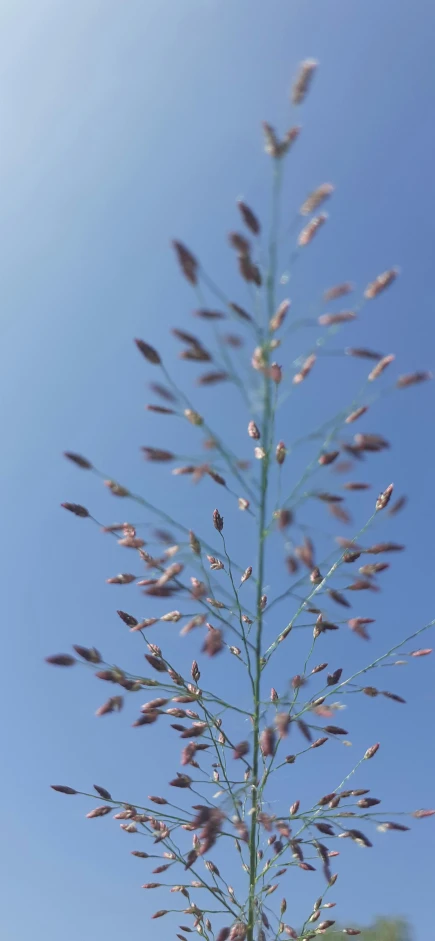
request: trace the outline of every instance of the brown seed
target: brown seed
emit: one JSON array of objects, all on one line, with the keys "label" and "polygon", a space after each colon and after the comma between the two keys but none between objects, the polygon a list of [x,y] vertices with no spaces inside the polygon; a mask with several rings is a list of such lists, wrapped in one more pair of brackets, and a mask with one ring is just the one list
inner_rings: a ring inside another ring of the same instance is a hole
[{"label": "brown seed", "polygon": [[270,321],[269,326],[270,331],[274,332],[279,329],[283,322],[290,307],[291,301],[286,299],[287,300],[282,301],[273,317],[272,317]]},{"label": "brown seed", "polygon": [[314,567],[310,575],[310,580],[314,585],[320,584],[323,580],[323,578],[318,567]]},{"label": "brown seed", "polygon": [[307,59],[301,63],[300,67],[292,87],[292,103],[298,105],[302,103],[307,95],[313,79],[316,70],[318,65],[317,61],[313,59]]},{"label": "brown seed", "polygon": [[392,268],[382,273],[372,282],[368,285],[364,293],[365,299],[373,299],[386,289],[397,277],[400,271],[396,268]]},{"label": "brown seed", "polygon": [[240,759],[244,757],[249,751],[250,747],[248,741],[243,741],[234,747],[233,754],[234,759]]},{"label": "brown seed", "polygon": [[273,729],[269,727],[263,730],[260,737],[260,746],[262,753],[264,757],[272,756],[274,754],[275,744],[275,734]]},{"label": "brown seed", "polygon": [[368,377],[368,381],[373,381],[379,377],[382,373],[395,358],[395,354],[389,354],[381,359],[370,373]]},{"label": "brown seed", "polygon": [[225,381],[229,379],[229,374],[224,371],[215,371],[207,373],[201,375],[197,380],[197,385],[214,385],[221,382]]},{"label": "brown seed", "polygon": [[326,302],[340,298],[347,295],[353,291],[353,286],[351,282],[346,282],[334,286],[326,290],[323,295],[323,298]]},{"label": "brown seed", "polygon": [[83,506],[78,504],[70,503],[62,503],[61,506],[70,512],[77,516],[82,518],[86,518],[90,515],[87,509]]},{"label": "brown seed", "polygon": [[85,816],[90,819],[93,818],[104,816],[111,812],[112,808],[107,805],[103,805],[95,808]]},{"label": "brown seed", "polygon": [[252,321],[251,315],[244,310],[241,306],[235,303],[231,302],[230,301],[229,306],[234,313],[235,313],[243,320],[250,322]]},{"label": "brown seed", "polygon": [[299,211],[301,215],[310,215],[318,209],[332,194],[335,188],[331,183],[324,183],[311,192],[302,205]]},{"label": "brown seed", "polygon": [[326,466],[334,462],[340,453],[337,449],[337,451],[326,452],[321,455],[318,460],[318,463],[323,466]]},{"label": "brown seed", "polygon": [[86,469],[91,470],[93,465],[85,458],[78,454],[71,452],[64,452],[64,456],[69,460],[82,469]]},{"label": "brown seed", "polygon": [[413,373],[400,376],[396,383],[397,388],[404,388],[427,381],[433,378],[432,372],[422,371],[418,371]]},{"label": "brown seed", "polygon": [[294,375],[293,379],[293,383],[298,384],[302,382],[307,376],[310,372],[314,365],[316,361],[316,356],[312,353],[305,361],[302,366],[299,372]]},{"label": "brown seed", "polygon": [[324,212],[318,216],[313,218],[300,233],[298,239],[298,244],[300,247],[304,247],[311,243],[314,237],[327,220],[327,216]]},{"label": "brown seed", "polygon": [[360,573],[365,576],[372,576],[377,574],[389,568],[389,563],[384,562],[384,563],[378,562],[380,563],[373,563],[364,565],[359,568]]},{"label": "brown seed", "polygon": [[343,311],[335,314],[330,313],[324,314],[318,317],[318,323],[323,326],[327,326],[340,325],[340,324],[350,322],[356,319],[356,313],[352,311]]},{"label": "brown seed", "polygon": [[82,646],[78,645],[73,645],[73,648],[79,656],[83,658],[85,661],[96,664],[101,663],[101,655],[96,648],[86,648]]},{"label": "brown seed", "polygon": [[222,532],[223,528],[224,520],[217,509],[216,508],[213,512],[213,523],[215,528],[218,532]]},{"label": "brown seed", "polygon": [[74,789],[70,787],[61,785],[51,785],[51,788],[56,791],[67,795],[76,795],[78,792]]},{"label": "brown seed", "polygon": [[135,339],[135,342],[139,350],[148,362],[155,365],[161,365],[161,358],[157,351],[150,345],[144,341],[140,339]]},{"label": "brown seed", "polygon": [[57,655],[53,655],[45,658],[45,661],[51,665],[55,665],[65,667],[73,666],[77,661],[73,656],[66,654],[59,654]]},{"label": "brown seed", "polygon": [[148,447],[142,447],[141,449],[143,452],[146,459],[153,462],[168,462],[174,460],[175,456],[172,452],[165,450],[156,448]]},{"label": "brown seed", "polygon": [[378,750],[380,746],[380,743],[376,743],[376,744],[367,749],[367,750],[364,755],[364,759],[370,759],[375,755]]},{"label": "brown seed", "polygon": [[369,489],[371,485],[367,483],[361,482],[347,482],[341,486],[345,489],[351,491],[361,491]]},{"label": "brown seed", "polygon": [[351,607],[350,603],[347,600],[342,593],[334,589],[327,589],[328,593],[331,598],[337,603],[345,607]]},{"label": "brown seed", "polygon": [[393,490],[394,485],[390,484],[379,496],[376,502],[376,511],[379,511],[385,508],[388,504],[390,500]]},{"label": "brown seed", "polygon": [[278,465],[282,465],[284,463],[287,451],[285,445],[283,441],[279,441],[276,447],[276,453],[275,451],[276,459]]},{"label": "brown seed", "polygon": [[169,415],[173,415],[177,413],[174,410],[170,408],[158,405],[152,404],[148,404],[144,407],[148,410],[158,414]]},{"label": "brown seed", "polygon": [[243,346],[243,339],[239,336],[235,334],[227,334],[223,337],[223,341],[229,346],[235,349],[238,349]]},{"label": "brown seed", "polygon": [[198,309],[193,312],[195,316],[202,318],[200,319],[213,320],[221,320],[226,318],[226,314],[222,312],[214,310],[204,309]]},{"label": "brown seed", "polygon": [[346,355],[349,355],[358,358],[373,360],[382,360],[383,354],[364,348],[347,348],[345,351]]},{"label": "brown seed", "polygon": [[258,440],[260,437],[260,432],[255,422],[254,421],[250,421],[248,425],[248,435],[253,439]]},{"label": "brown seed", "polygon": [[246,225],[250,230],[253,234],[258,235],[260,231],[260,224],[257,217],[247,204],[241,200],[238,200],[237,204],[240,212],[244,221]]},{"label": "brown seed", "polygon": [[96,710],[96,716],[102,716],[117,711],[121,711],[123,704],[123,697],[121,696],[110,697],[109,700]]},{"label": "brown seed", "polygon": [[167,667],[163,660],[156,656],[149,654],[144,654],[145,658],[150,665],[158,672],[162,673],[167,671]]},{"label": "brown seed", "polygon": [[178,357],[186,361],[201,362],[210,362],[212,358],[209,352],[202,347],[198,346],[193,346],[189,348],[180,352]]},{"label": "brown seed", "polygon": [[176,253],[179,264],[186,278],[191,284],[196,285],[198,279],[197,277],[198,263],[196,259],[191,253],[181,242],[174,240],[172,243]]},{"label": "brown seed", "polygon": [[144,725],[154,724],[158,718],[158,712],[156,711],[150,710],[144,713],[131,725],[134,727],[140,727]]},{"label": "brown seed", "polygon": [[349,414],[345,421],[346,424],[352,423],[368,411],[368,406],[362,406],[357,409]]},{"label": "brown seed", "polygon": [[268,374],[272,381],[276,383],[277,385],[281,382],[282,378],[282,367],[275,362],[273,362],[268,370]]},{"label": "brown seed", "polygon": [[370,639],[369,635],[366,629],[366,624],[375,622],[372,619],[368,618],[353,618],[348,621],[348,625],[353,632],[363,639],[368,640]]}]

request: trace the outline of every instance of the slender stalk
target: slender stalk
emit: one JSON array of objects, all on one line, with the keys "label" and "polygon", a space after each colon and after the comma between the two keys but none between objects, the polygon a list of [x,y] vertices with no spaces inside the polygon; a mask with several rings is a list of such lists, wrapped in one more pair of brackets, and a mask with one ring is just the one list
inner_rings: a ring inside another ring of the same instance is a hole
[{"label": "slender stalk", "polygon": [[[266,454],[262,462],[258,538],[257,621],[255,648],[254,704],[253,737],[252,802],[251,825],[249,848],[249,888],[247,941],[254,941],[256,880],[257,876],[257,835],[258,791],[260,739],[261,685],[262,661],[262,637],[263,623],[262,588],[264,579],[266,556],[266,517],[268,501],[268,488],[271,447],[272,399],[271,381],[268,375],[269,351],[267,342],[264,348],[264,356],[266,363],[264,374],[264,392],[262,432]],[[267,315],[269,322],[274,312],[277,255],[277,241],[279,198],[282,175],[280,163],[276,162],[274,168],[272,206],[271,235],[269,249],[269,267],[266,284],[267,290]]]}]

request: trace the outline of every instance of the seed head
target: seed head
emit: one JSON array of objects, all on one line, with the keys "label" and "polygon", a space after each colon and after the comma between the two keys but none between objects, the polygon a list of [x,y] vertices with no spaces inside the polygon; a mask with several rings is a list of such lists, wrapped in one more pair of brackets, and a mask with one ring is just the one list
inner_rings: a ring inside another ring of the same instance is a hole
[{"label": "seed head", "polygon": [[278,385],[282,380],[282,368],[274,361],[269,368],[268,373],[269,377]]},{"label": "seed head", "polygon": [[224,523],[224,520],[217,509],[216,508],[213,512],[213,523],[215,528],[218,532],[222,532]]},{"label": "seed head", "polygon": [[177,259],[186,278],[191,284],[196,285],[198,280],[197,276],[198,264],[197,260],[193,255],[181,242],[174,240],[172,243],[177,256]]},{"label": "seed head", "polygon": [[302,103],[307,95],[313,79],[316,70],[318,66],[318,62],[313,59],[307,59],[301,63],[300,67],[293,84],[291,97],[293,105],[298,105]]},{"label": "seed head", "polygon": [[293,378],[293,383],[298,384],[302,382],[307,376],[310,372],[316,362],[316,358],[315,354],[311,354],[305,361],[302,366],[300,370]]},{"label": "seed head", "polygon": [[81,505],[72,503],[62,503],[61,506],[70,512],[77,516],[82,518],[86,518],[90,515],[87,509]]},{"label": "seed head", "polygon": [[380,746],[380,743],[377,743],[372,746],[368,748],[364,755],[364,759],[370,759],[375,755],[378,750]]},{"label": "seed head", "polygon": [[328,302],[337,299],[347,295],[353,291],[353,284],[349,282],[344,282],[328,289],[324,292],[323,297],[324,301]]},{"label": "seed head", "polygon": [[318,323],[323,326],[329,326],[338,325],[355,320],[356,318],[356,313],[353,311],[344,311],[333,314],[334,313],[329,313],[319,316]]},{"label": "seed head", "polygon": [[385,508],[388,504],[390,500],[393,491],[394,485],[390,484],[382,493],[380,493],[378,498],[376,502],[376,511],[379,511]]},{"label": "seed head", "polygon": [[269,325],[270,332],[274,332],[278,330],[282,324],[290,307],[290,299],[282,301],[273,317],[271,319]]},{"label": "seed head", "polygon": [[298,244],[300,247],[304,247],[311,243],[314,237],[327,220],[327,214],[322,213],[311,220],[300,233],[298,239]]},{"label": "seed head", "polygon": [[150,345],[144,341],[140,339],[135,339],[135,342],[139,350],[148,362],[155,365],[161,365],[161,358],[158,352]]},{"label": "seed head", "polygon": [[203,424],[204,420],[199,413],[192,409],[189,408],[184,410],[184,414],[187,419],[192,425],[196,426],[200,426]]},{"label": "seed head", "polygon": [[257,217],[247,204],[242,201],[243,200],[238,200],[238,203],[237,203],[239,210],[246,225],[249,229],[254,235],[258,235],[260,231],[260,224]]},{"label": "seed head", "polygon": [[374,299],[389,286],[390,286],[397,277],[399,273],[399,268],[392,268],[382,273],[372,282],[368,285],[364,293],[365,299]]},{"label": "seed head", "polygon": [[395,354],[390,354],[380,359],[377,364],[369,374],[368,379],[369,381],[373,381],[379,377],[388,366],[395,358]]},{"label": "seed head", "polygon": [[258,440],[260,437],[260,432],[255,422],[254,421],[250,421],[248,425],[248,435],[253,439]]},{"label": "seed head", "polygon": [[305,216],[310,215],[318,209],[332,194],[335,188],[331,183],[324,183],[311,192],[299,210],[300,214]]},{"label": "seed head", "polygon": [[400,376],[396,383],[396,387],[402,389],[417,384],[427,381],[433,378],[432,373],[427,371],[418,371],[413,373]]},{"label": "seed head", "polygon": [[51,665],[55,665],[65,667],[69,667],[74,665],[77,661],[73,656],[66,654],[60,654],[54,655],[44,658],[46,662]]},{"label": "seed head", "polygon": [[64,456],[74,464],[82,469],[86,469],[88,470],[92,469],[92,464],[85,458],[78,454],[71,452],[64,452]]}]

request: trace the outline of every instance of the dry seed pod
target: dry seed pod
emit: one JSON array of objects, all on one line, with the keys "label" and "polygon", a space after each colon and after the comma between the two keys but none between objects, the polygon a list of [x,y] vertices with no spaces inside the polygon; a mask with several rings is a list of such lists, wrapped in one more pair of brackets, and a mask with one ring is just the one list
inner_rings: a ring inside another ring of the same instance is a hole
[{"label": "dry seed pod", "polygon": [[300,67],[293,85],[291,98],[293,104],[298,105],[302,103],[307,95],[313,79],[316,70],[318,66],[318,62],[313,59],[307,59],[301,63]]},{"label": "dry seed pod", "polygon": [[319,457],[318,462],[321,466],[326,466],[334,462],[339,455],[340,452],[338,451],[325,452]]},{"label": "dry seed pod", "polygon": [[382,273],[372,282],[368,285],[364,293],[365,299],[373,299],[386,289],[397,277],[399,273],[399,268],[392,268]]},{"label": "dry seed pod", "polygon": [[375,755],[378,750],[380,746],[380,743],[376,743],[376,744],[367,749],[364,755],[364,759],[370,759]]},{"label": "dry seed pod", "polygon": [[311,243],[314,237],[327,220],[327,214],[322,213],[318,216],[313,218],[300,233],[298,239],[298,244],[300,247],[304,247]]},{"label": "dry seed pod", "polygon": [[73,452],[66,451],[68,452],[64,452],[64,457],[66,458],[80,468],[90,470],[94,466],[87,459],[80,455]]},{"label": "dry seed pod", "polygon": [[280,328],[290,307],[290,299],[282,301],[273,317],[271,319],[269,325],[270,332],[274,332]]},{"label": "dry seed pod", "polygon": [[260,438],[260,432],[255,422],[254,421],[250,421],[248,425],[248,434],[252,439],[257,440]]},{"label": "dry seed pod", "polygon": [[277,445],[275,454],[278,465],[282,465],[284,463],[287,451],[285,445],[283,441],[279,441]]},{"label": "dry seed pod", "polygon": [[215,528],[218,532],[222,532],[223,528],[224,520],[222,516],[220,516],[219,512],[216,508],[213,512],[213,523]]},{"label": "dry seed pod", "polygon": [[318,321],[319,325],[325,326],[329,326],[338,325],[345,323],[350,322],[356,319],[356,313],[352,311],[344,311],[334,314],[330,313],[322,315],[318,317]]},{"label": "dry seed pod", "polygon": [[346,424],[352,423],[368,411],[368,406],[361,406],[349,414],[345,420]]},{"label": "dry seed pod", "polygon": [[353,287],[352,283],[348,282],[344,282],[328,289],[324,292],[323,296],[323,300],[327,302],[337,299],[347,295],[353,291]]},{"label": "dry seed pod", "polygon": [[396,383],[396,388],[404,388],[427,381],[433,378],[433,373],[426,371],[418,371],[413,373],[400,376]]},{"label": "dry seed pod", "polygon": [[299,211],[301,215],[310,215],[314,212],[331,196],[335,189],[334,185],[328,183],[324,183],[311,192],[302,205]]},{"label": "dry seed pod", "polygon": [[148,362],[155,365],[161,365],[161,360],[160,356],[156,350],[150,345],[144,341],[140,339],[135,339],[136,346]]},{"label": "dry seed pod", "polygon": [[376,352],[366,348],[347,348],[345,351],[346,355],[352,356],[358,358],[373,360],[380,360],[383,358],[383,354]]},{"label": "dry seed pod", "polygon": [[258,235],[260,231],[260,224],[257,217],[247,204],[240,199],[237,203],[239,210],[246,225],[250,230],[253,234]]},{"label": "dry seed pod", "polygon": [[390,500],[393,491],[394,485],[390,484],[382,493],[380,493],[378,498],[376,502],[376,511],[379,511],[385,508],[388,504]]},{"label": "dry seed pod", "polygon": [[196,259],[188,249],[179,241],[173,240],[172,244],[177,256],[177,259],[182,270],[187,280],[193,285],[197,285],[197,279],[198,263]]},{"label": "dry seed pod", "polygon": [[302,382],[310,372],[314,365],[316,361],[316,356],[312,353],[305,361],[302,366],[299,372],[294,375],[293,379],[293,383],[298,384]]},{"label": "dry seed pod", "polygon": [[369,381],[373,381],[379,377],[382,373],[395,358],[395,354],[390,354],[383,357],[369,374],[368,379]]}]

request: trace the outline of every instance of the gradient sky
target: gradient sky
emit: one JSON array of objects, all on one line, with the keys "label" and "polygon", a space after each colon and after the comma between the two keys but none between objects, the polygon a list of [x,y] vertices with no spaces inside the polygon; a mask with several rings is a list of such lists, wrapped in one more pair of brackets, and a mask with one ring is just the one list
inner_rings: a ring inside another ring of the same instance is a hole
[{"label": "gradient sky", "polygon": [[[242,194],[263,216],[268,206],[271,167],[262,147],[260,124],[265,118],[284,131],[289,123],[288,90],[299,61],[311,55],[320,61],[319,74],[300,119],[304,131],[288,166],[282,213],[289,226],[305,194],[325,179],[337,184],[327,228],[297,265],[288,290],[299,316],[309,316],[324,287],[349,278],[361,288],[387,266],[400,265],[401,280],[331,346],[355,341],[397,355],[397,372],[435,367],[433,248],[435,237],[434,152],[435,14],[431,0],[172,0],[4,0],[0,5],[1,134],[0,187],[2,313],[0,323],[3,529],[2,828],[0,867],[2,936],[9,941],[67,941],[137,937],[167,938],[169,925],[149,922],[149,914],[167,900],[140,892],[146,869],[128,853],[134,846],[110,821],[85,821],[88,802],[54,795],[48,784],[57,781],[90,790],[94,780],[130,801],[159,790],[178,766],[172,739],[162,740],[161,730],[131,730],[135,704],[121,716],[98,721],[93,714],[107,694],[88,673],[49,670],[42,658],[77,643],[94,644],[110,659],[139,672],[142,654],[115,616],[115,608],[133,606],[134,589],[110,589],[103,580],[130,565],[112,540],[58,509],[63,500],[82,502],[105,523],[130,514],[93,479],[61,461],[65,448],[82,452],[110,474],[172,510],[213,539],[208,516],[218,497],[211,481],[199,492],[143,463],[138,445],[182,445],[181,432],[144,412],[147,381],[155,378],[134,350],[132,336],[145,336],[172,360],[178,347],[167,335],[170,325],[192,329],[189,312],[198,303],[180,278],[168,244],[176,236],[200,253],[207,270],[243,301],[224,234],[238,224],[234,200]],[[369,464],[375,493],[391,480],[410,497],[408,510],[381,533],[408,546],[386,577],[377,610],[377,633],[369,654],[357,638],[346,636],[344,654],[334,637],[330,648],[352,668],[433,618],[433,446],[434,387],[429,386],[385,399],[363,430],[388,434],[395,446]],[[429,658],[388,674],[388,685],[408,699],[407,707],[356,699],[349,714],[354,752],[332,744],[306,780],[308,765],[275,795],[290,802],[312,790],[319,774],[327,791],[373,740],[384,744],[370,770],[370,785],[389,810],[434,806],[433,715],[435,703],[433,666]],[[415,822],[411,833],[378,835],[370,852],[347,846],[335,895],[339,920],[368,921],[377,914],[405,914],[422,941],[433,918],[433,821]],[[284,411],[282,434],[288,441],[339,408],[364,377],[365,366],[335,359],[308,390],[301,409]],[[291,919],[297,924],[318,892],[298,872],[286,890]],[[210,421],[227,425],[234,404],[229,392],[206,391],[202,401]],[[300,668],[299,639],[277,671],[282,683]],[[222,499],[232,548],[238,552],[240,517]],[[355,529],[369,516],[372,497],[363,496]],[[308,342],[295,336],[288,356],[292,361]],[[188,663],[198,646],[189,640],[179,653]],[[236,422],[229,430],[233,448],[240,446]],[[216,668],[229,688],[236,674]],[[189,375],[175,362],[175,376]]]}]

